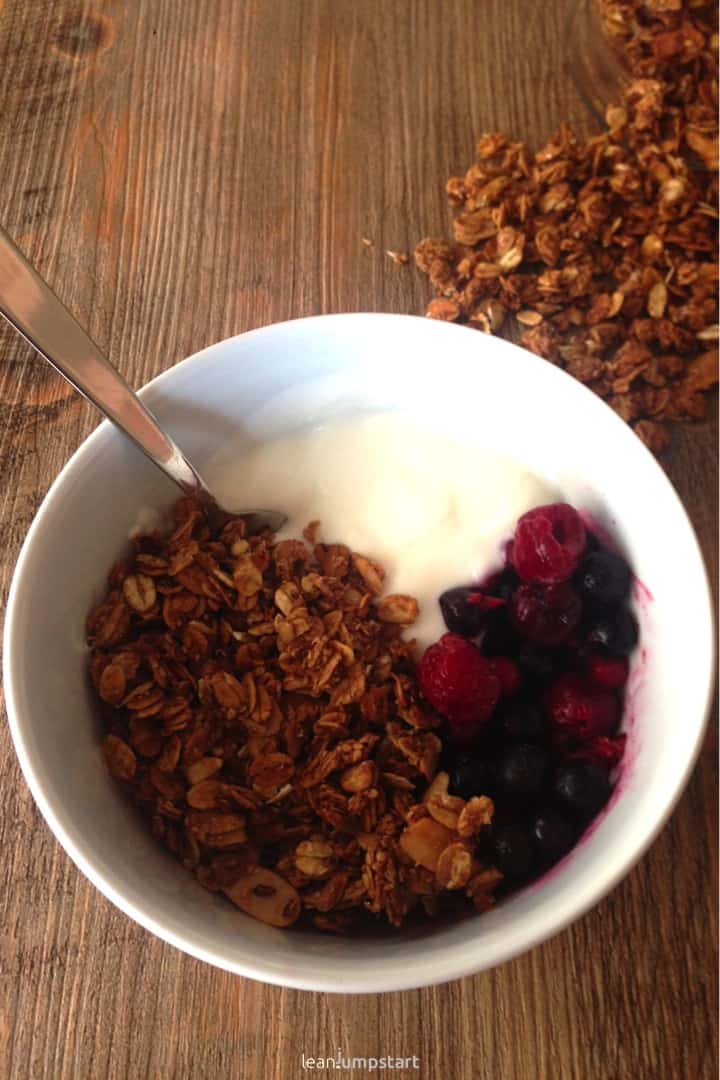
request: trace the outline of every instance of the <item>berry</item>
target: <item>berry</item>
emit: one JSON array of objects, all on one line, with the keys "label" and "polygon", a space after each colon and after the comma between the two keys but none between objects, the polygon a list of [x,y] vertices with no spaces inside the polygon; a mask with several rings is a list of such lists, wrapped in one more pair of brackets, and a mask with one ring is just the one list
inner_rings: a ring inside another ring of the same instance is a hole
[{"label": "berry", "polygon": [[496,773],[498,786],[502,795],[518,802],[526,802],[537,796],[542,790],[550,759],[545,751],[533,744],[521,744],[506,751],[497,762]]},{"label": "berry", "polygon": [[468,598],[472,592],[472,587],[454,587],[444,592],[439,599],[439,603],[445,624],[450,632],[469,638],[477,636],[483,628],[485,621],[483,611],[478,607],[468,605]]},{"label": "berry", "polygon": [[581,675],[569,673],[559,677],[546,694],[546,707],[552,721],[559,734],[579,740],[584,740],[600,735],[613,734],[619,719],[619,704],[614,693],[591,682]]},{"label": "berry", "polygon": [[486,794],[496,802],[493,825],[477,837],[479,860],[497,866],[511,884],[520,884],[567,853],[588,821],[606,804],[612,790],[611,775],[623,757],[627,736],[617,733],[629,670],[628,656],[638,641],[638,623],[627,607],[633,579],[629,564],[585,528],[576,510],[564,503],[535,508],[519,519],[513,538],[505,545],[505,567],[476,586],[467,585],[446,590],[439,602],[449,632],[427,650],[416,669],[421,689],[428,703],[444,717],[440,768],[448,773],[449,792],[464,799]]},{"label": "berry", "polygon": [[515,659],[521,671],[522,676],[527,680],[540,685],[547,684],[560,674],[568,670],[572,662],[572,656],[568,650],[544,648],[526,641],[515,655]]},{"label": "berry", "polygon": [[490,662],[491,668],[499,680],[500,686],[500,691],[503,696],[511,696],[516,693],[519,687],[521,679],[521,674],[520,670],[515,662],[506,657],[499,656],[494,658]]},{"label": "berry", "polygon": [[589,526],[586,522],[586,551],[588,554],[593,551],[605,550],[602,543],[595,532],[591,531]]},{"label": "berry", "polygon": [[554,791],[559,802],[583,820],[595,815],[606,803],[612,790],[607,769],[594,762],[588,761],[577,761],[558,770],[554,783]]},{"label": "berry", "polygon": [[530,838],[518,825],[505,825],[494,830],[492,843],[493,851],[493,860],[496,866],[506,877],[518,880],[527,878],[533,870],[534,864],[534,856],[533,845]]},{"label": "berry", "polygon": [[500,729],[506,737],[512,740],[533,740],[539,738],[545,731],[547,724],[541,711],[535,704],[520,701],[512,704],[500,718]]},{"label": "berry", "polygon": [[426,650],[418,665],[418,676],[421,690],[428,702],[451,722],[454,734],[481,724],[492,714],[500,693],[500,684],[488,661],[470,641],[449,632]]},{"label": "berry", "polygon": [[517,630],[528,639],[546,645],[557,645],[568,639],[579,622],[582,611],[582,604],[580,598],[570,584],[565,582],[555,585],[522,584],[512,596],[509,608],[510,620]]},{"label": "berry", "polygon": [[620,689],[627,681],[629,670],[629,665],[627,659],[621,657],[599,656],[590,656],[587,662],[588,672],[592,680],[598,684],[611,689]]},{"label": "berry", "polygon": [[516,651],[520,640],[517,632],[510,623],[507,613],[507,607],[489,613],[486,617],[486,624],[481,643],[481,647],[484,654],[490,657],[508,655]]},{"label": "berry", "polygon": [[546,808],[536,815],[532,823],[532,834],[537,848],[542,858],[548,861],[555,861],[567,853],[573,845],[576,837],[574,826],[556,810],[552,808]]},{"label": "berry", "polygon": [[614,737],[600,736],[590,740],[574,751],[569,755],[570,759],[592,761],[610,770],[618,765],[624,753],[626,741],[626,734],[621,734]]},{"label": "berry", "polygon": [[487,594],[507,601],[520,583],[521,580],[511,567],[506,568],[487,579],[481,586],[483,592]]},{"label": "berry", "polygon": [[470,591],[467,600],[467,604],[473,607],[477,607],[482,611],[492,611],[504,607],[506,603],[505,599],[488,594],[478,588]]},{"label": "berry", "polygon": [[477,720],[464,718],[459,721],[448,720],[447,737],[451,745],[456,749],[462,749],[469,750],[478,740],[486,723],[485,719]]},{"label": "berry", "polygon": [[632,581],[632,573],[626,561],[614,553],[603,549],[590,552],[582,562],[577,577],[577,584],[583,597],[594,604],[613,605],[622,602],[629,594]]},{"label": "berry", "polygon": [[515,530],[510,556],[511,564],[521,578],[530,583],[555,584],[568,580],[575,571],[586,546],[586,533],[581,518],[575,509],[567,504],[559,503],[536,508],[523,515],[518,522]]},{"label": "berry", "polygon": [[630,653],[636,646],[639,635],[637,620],[625,607],[617,611],[600,615],[592,620],[587,629],[586,641],[592,648],[604,651],[615,656],[624,656]]},{"label": "berry", "polygon": [[485,763],[476,758],[469,756],[462,756],[457,762],[449,775],[449,792],[464,799],[468,799],[483,794],[487,795],[490,787],[488,770]]}]

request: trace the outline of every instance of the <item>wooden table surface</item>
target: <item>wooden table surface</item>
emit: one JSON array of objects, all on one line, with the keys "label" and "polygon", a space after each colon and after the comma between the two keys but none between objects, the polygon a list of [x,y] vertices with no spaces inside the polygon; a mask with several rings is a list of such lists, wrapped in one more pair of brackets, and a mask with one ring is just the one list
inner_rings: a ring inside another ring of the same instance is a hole
[{"label": "wooden table surface", "polygon": [[[563,36],[565,0],[200,0],[0,0],[0,220],[135,386],[203,346],[246,329],[297,316],[344,309],[422,313],[429,287],[413,267],[393,264],[385,249],[410,251],[421,236],[448,232],[444,180],[470,163],[475,140],[484,129],[508,130],[537,142],[565,118],[589,126],[566,69],[573,47]],[[692,780],[668,827],[629,877],[598,907],[550,942],[496,970],[433,989],[364,997],[319,995],[268,987],[220,972],[175,951],[131,922],[89,885],[52,837],[30,798],[4,727],[0,739],[5,811],[0,822],[2,941],[0,948],[0,1069],[11,1078],[289,1078],[301,1075],[300,1054],[418,1055],[422,1078],[675,1080],[716,1076],[716,736],[711,732]],[[4,328],[0,334],[0,574],[4,598],[23,536],[54,476],[98,420],[62,381]],[[677,428],[666,466],[693,520],[713,575],[717,557],[716,425]]]}]

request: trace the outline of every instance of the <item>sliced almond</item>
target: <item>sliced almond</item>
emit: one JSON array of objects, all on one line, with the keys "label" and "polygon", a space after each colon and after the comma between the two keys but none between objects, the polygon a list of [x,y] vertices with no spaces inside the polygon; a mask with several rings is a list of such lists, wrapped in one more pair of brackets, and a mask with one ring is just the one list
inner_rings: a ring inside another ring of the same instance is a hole
[{"label": "sliced almond", "polygon": [[442,853],[454,839],[454,835],[452,831],[430,817],[426,817],[414,822],[406,828],[399,838],[399,845],[414,862],[435,873],[439,858]]}]

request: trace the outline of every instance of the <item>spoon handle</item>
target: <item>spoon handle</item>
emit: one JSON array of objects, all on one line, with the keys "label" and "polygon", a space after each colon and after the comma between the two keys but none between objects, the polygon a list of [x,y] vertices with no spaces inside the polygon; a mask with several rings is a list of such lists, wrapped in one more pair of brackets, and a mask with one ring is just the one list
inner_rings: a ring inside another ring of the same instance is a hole
[{"label": "spoon handle", "polygon": [[172,480],[187,494],[214,502],[203,481],[173,441],[162,429],[131,388],[19,250],[0,226],[0,313],[35,350],[46,360],[76,389],[116,425]]}]

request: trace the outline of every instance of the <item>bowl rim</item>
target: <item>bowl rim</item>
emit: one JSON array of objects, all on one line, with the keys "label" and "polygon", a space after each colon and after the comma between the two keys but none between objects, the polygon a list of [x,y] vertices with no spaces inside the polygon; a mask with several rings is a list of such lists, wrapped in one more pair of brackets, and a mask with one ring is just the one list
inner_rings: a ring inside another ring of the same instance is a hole
[{"label": "bowl rim", "polygon": [[[661,476],[676,511],[683,518],[696,554],[711,639],[702,714],[683,769],[675,778],[672,795],[642,831],[641,841],[618,858],[613,873],[597,880],[575,904],[568,904],[568,911],[531,932],[519,930],[512,945],[485,942],[485,956],[479,961],[467,947],[445,967],[419,973],[418,965],[367,972],[359,979],[352,970],[344,973],[341,986],[333,972],[308,978],[290,971],[281,975],[256,960],[242,961],[227,958],[217,947],[195,945],[124,895],[122,888],[107,880],[77,845],[45,794],[23,732],[25,726],[18,705],[16,619],[36,538],[41,534],[68,479],[80,463],[115,428],[106,418],[83,440],[59,472],[37,510],[21,548],[12,576],[6,609],[3,636],[3,677],[9,728],[22,773],[34,799],[52,833],[78,868],[109,901],[142,927],[183,952],[229,972],[279,986],[319,992],[358,993],[392,992],[437,985],[486,970],[505,962],[556,936],[604,898],[645,854],[667,822],[686,787],[701,750],[713,697],[716,665],[714,609],[707,570],[693,525],[672,483],[648,449],[637,439],[637,449]],[[304,323],[310,330],[316,323],[398,320],[428,323],[425,316],[375,312],[350,312],[294,318],[248,330],[204,347],[155,376],[138,391],[141,398],[152,397],[167,380],[172,380],[179,370],[212,358],[216,352],[241,339],[275,334]],[[533,361],[547,365],[547,376],[567,380],[608,412],[608,418],[627,432],[627,426],[605,403],[561,369],[533,356]],[[531,356],[524,348],[497,337],[495,343],[515,354]],[[435,323],[465,334],[474,333],[470,328],[447,323]]]}]

